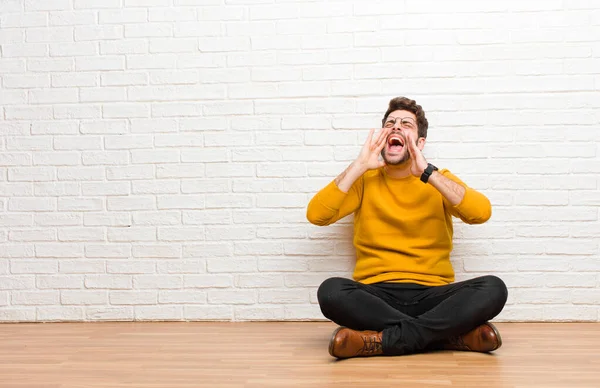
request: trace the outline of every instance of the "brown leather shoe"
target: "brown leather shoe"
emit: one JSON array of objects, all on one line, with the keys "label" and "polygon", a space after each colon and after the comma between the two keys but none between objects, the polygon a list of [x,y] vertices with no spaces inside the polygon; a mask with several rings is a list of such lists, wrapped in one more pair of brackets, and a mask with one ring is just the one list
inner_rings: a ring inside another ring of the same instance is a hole
[{"label": "brown leather shoe", "polygon": [[362,357],[382,355],[382,332],[370,331],[358,331],[349,329],[344,327],[340,327],[333,332],[329,345],[329,352],[331,356],[338,358]]},{"label": "brown leather shoe", "polygon": [[490,352],[499,348],[502,344],[502,340],[499,332],[493,324],[486,322],[465,334],[457,337],[450,338],[445,342],[443,343],[442,348],[446,350],[474,351],[477,352]]}]

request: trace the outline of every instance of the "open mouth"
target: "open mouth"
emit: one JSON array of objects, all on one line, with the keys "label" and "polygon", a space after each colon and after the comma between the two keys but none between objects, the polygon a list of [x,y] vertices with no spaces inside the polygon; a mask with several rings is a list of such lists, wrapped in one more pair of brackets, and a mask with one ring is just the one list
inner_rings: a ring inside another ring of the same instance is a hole
[{"label": "open mouth", "polygon": [[397,134],[393,134],[388,137],[387,144],[388,151],[392,153],[398,153],[402,151],[404,147],[405,143],[405,141],[403,137]]}]

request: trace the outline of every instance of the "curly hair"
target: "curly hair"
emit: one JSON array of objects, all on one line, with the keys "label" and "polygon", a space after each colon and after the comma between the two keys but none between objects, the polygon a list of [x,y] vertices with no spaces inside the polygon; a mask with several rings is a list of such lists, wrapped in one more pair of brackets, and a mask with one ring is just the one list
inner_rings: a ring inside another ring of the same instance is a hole
[{"label": "curly hair", "polygon": [[398,110],[405,110],[414,113],[417,119],[418,132],[418,136],[425,138],[427,137],[428,121],[425,116],[425,113],[422,107],[415,102],[417,101],[404,97],[397,97],[390,100],[388,108],[382,120],[382,128],[390,112]]}]

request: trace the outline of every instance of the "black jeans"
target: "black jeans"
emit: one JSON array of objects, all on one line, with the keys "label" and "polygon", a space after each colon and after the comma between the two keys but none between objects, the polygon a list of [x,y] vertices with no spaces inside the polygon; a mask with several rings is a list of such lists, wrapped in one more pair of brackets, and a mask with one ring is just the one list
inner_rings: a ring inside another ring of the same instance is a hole
[{"label": "black jeans", "polygon": [[436,348],[436,344],[453,336],[462,335],[499,314],[505,305],[508,293],[504,282],[496,276],[485,276],[442,286],[425,286],[408,283],[379,283],[368,285],[343,278],[329,278],[320,285],[317,296],[323,314],[337,324],[356,330],[368,330],[383,331],[383,354],[388,355],[397,355],[408,354]]}]

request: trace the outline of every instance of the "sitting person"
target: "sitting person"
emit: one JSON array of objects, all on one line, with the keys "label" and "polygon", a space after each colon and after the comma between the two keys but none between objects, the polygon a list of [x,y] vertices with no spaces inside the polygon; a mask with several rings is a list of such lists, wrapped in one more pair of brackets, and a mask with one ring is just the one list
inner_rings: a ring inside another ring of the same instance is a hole
[{"label": "sitting person", "polygon": [[354,241],[357,257],[352,280],[338,277],[327,279],[319,287],[317,297],[324,316],[341,326],[333,332],[328,353],[337,358],[384,355],[402,355],[436,349],[465,350],[489,353],[501,346],[501,337],[496,327],[487,321],[500,314],[507,300],[507,288],[502,280],[494,276],[484,276],[456,283],[450,258],[453,234],[453,216],[469,224],[482,224],[491,217],[491,204],[485,196],[467,185],[446,169],[440,170],[427,162],[422,152],[426,142],[428,122],[421,106],[411,99],[399,97],[391,100],[382,121],[383,127],[375,137],[371,131],[357,159],[343,172],[312,198],[307,209],[307,218],[313,224],[321,226],[329,225],[354,212]]}]

